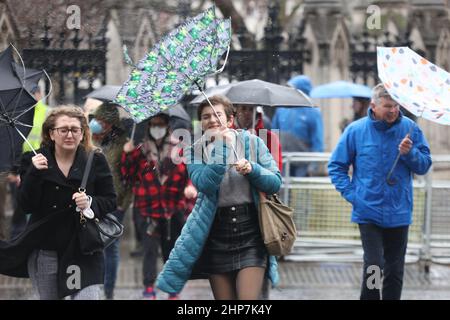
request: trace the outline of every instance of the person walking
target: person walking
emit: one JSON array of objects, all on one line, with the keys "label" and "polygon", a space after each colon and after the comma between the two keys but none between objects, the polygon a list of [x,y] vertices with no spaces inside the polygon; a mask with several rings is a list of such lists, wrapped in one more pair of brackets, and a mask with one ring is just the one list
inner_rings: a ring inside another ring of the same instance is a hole
[{"label": "person walking", "polygon": [[[176,164],[172,159],[172,155],[180,153],[175,142],[171,140],[169,125],[169,115],[160,113],[148,120],[148,129],[143,143],[135,147],[132,140],[124,144],[121,162],[121,172],[124,183],[132,185],[134,196],[134,207],[138,228],[143,244],[143,282],[144,288],[143,295],[144,299],[157,299],[154,284],[157,274],[157,268],[158,248],[161,247],[163,262],[167,260],[184,223],[185,199],[185,190],[189,185],[189,180],[185,163]],[[178,299],[178,294],[171,294],[168,299]]]},{"label": "person walking", "polygon": [[[272,120],[272,129],[280,129],[281,142],[284,146],[289,147],[285,141],[283,141],[284,134],[289,134],[289,137],[295,137],[298,141],[292,145],[301,145],[305,147],[301,150],[295,150],[298,152],[324,152],[323,124],[321,112],[318,108],[300,107],[298,108],[277,108]],[[318,173],[319,167],[316,162],[309,164],[291,164],[290,169],[290,174],[297,177],[304,176],[310,176]],[[288,85],[300,90],[307,95],[311,92],[312,86],[310,78],[304,75],[298,75],[288,81]]]},{"label": "person walking", "polygon": [[87,120],[79,107],[61,106],[52,111],[43,124],[41,149],[31,158],[25,174],[21,179],[21,185],[19,191],[19,200],[25,212],[32,214],[26,230],[12,243],[0,242],[0,273],[17,277],[30,277],[33,287],[37,292],[40,299],[60,299],[69,295],[72,299],[99,299],[100,286],[103,282],[104,259],[102,253],[87,255],[81,253],[78,234],[80,226],[80,213],[76,211],[90,208],[94,213],[95,217],[100,218],[116,208],[116,196],[113,186],[111,173],[104,155],[95,151],[91,170],[85,192],[79,192],[87,158],[87,153],[93,151]]},{"label": "person walking", "polygon": [[207,101],[200,104],[198,110],[198,117],[202,124],[203,136],[186,153],[190,177],[198,191],[198,198],[195,206],[185,225],[169,259],[158,277],[157,284],[160,289],[167,292],[178,292],[189,278],[208,278],[215,299],[259,299],[264,277],[269,276],[275,285],[278,279],[276,258],[268,255],[262,239],[258,219],[259,191],[271,194],[278,192],[281,185],[281,175],[273,158],[262,140],[245,130],[240,131],[230,130],[234,120],[232,103],[224,96],[213,96],[208,99],[213,104],[214,110]]},{"label": "person walking", "polygon": [[[368,116],[354,122],[346,128],[335,149],[328,164],[328,169],[332,182],[345,199],[352,204],[352,222],[357,223],[359,227],[364,255],[363,273],[360,299],[372,299],[397,300],[401,298],[409,226],[412,222],[413,196],[412,178],[413,174],[423,175],[427,172],[432,163],[428,144],[421,130],[416,123],[403,116],[399,109],[399,105],[389,94],[382,83],[374,88]],[[387,180],[387,175],[399,151],[401,156],[392,176],[393,182]],[[349,166],[353,166],[353,177],[349,177]],[[373,278],[381,275],[383,271],[383,281],[381,287],[381,277]]]},{"label": "person walking", "polygon": [[[101,149],[107,160],[112,172],[114,187],[117,194],[117,208],[112,213],[121,224],[124,220],[124,216],[132,201],[132,196],[131,187],[123,184],[120,170],[121,158],[124,144],[127,142],[127,133],[120,120],[118,106],[109,102],[105,102],[96,109],[89,124],[94,143]],[[120,251],[119,249],[120,239],[117,239],[109,246],[104,250],[105,260],[105,271],[104,292],[106,300],[112,300],[114,297],[114,291],[120,260]]]}]

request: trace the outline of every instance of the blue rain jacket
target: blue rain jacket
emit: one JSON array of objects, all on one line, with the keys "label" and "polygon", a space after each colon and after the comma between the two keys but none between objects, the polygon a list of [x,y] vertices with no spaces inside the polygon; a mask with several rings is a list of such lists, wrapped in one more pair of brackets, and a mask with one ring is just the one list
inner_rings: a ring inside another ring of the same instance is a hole
[{"label": "blue rain jacket", "polygon": [[[423,175],[428,171],[432,163],[428,144],[420,128],[411,120],[401,114],[395,123],[390,127],[386,122],[373,119],[372,109],[368,109],[368,116],[352,123],[346,128],[335,149],[328,164],[328,171],[332,182],[345,199],[353,205],[351,221],[357,223],[372,223],[381,227],[390,228],[410,225],[412,221],[413,197],[412,177],[413,173]],[[397,182],[392,186],[387,184],[386,178],[399,151],[398,147],[401,141],[410,131],[411,126],[412,130],[411,139],[414,145],[408,154],[401,156],[392,176]],[[349,166],[353,165],[353,177],[349,177]]]}]

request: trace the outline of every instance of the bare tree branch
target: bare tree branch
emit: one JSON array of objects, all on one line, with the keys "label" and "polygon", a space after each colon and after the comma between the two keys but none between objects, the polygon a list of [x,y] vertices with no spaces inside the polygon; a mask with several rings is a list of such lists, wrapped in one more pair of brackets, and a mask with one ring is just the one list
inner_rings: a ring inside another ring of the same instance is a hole
[{"label": "bare tree branch", "polygon": [[231,17],[233,31],[241,33],[245,36],[239,40],[241,40],[241,44],[243,48],[254,48],[256,44],[255,43],[254,37],[248,30],[245,24],[243,17],[238,13],[231,0],[216,0],[215,3],[216,5],[225,17]]}]

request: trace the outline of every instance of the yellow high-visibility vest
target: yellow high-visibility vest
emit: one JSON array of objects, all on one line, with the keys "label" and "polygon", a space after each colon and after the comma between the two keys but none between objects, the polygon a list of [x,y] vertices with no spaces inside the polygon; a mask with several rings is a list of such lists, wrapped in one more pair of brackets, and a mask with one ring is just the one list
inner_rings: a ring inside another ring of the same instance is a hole
[{"label": "yellow high-visibility vest", "polygon": [[[34,114],[33,123],[33,127],[29,134],[27,138],[28,140],[35,150],[40,148],[41,138],[42,126],[46,118],[48,106],[46,105],[40,100],[36,105]],[[25,142],[23,144],[23,152],[27,152],[31,150],[30,146]]]}]

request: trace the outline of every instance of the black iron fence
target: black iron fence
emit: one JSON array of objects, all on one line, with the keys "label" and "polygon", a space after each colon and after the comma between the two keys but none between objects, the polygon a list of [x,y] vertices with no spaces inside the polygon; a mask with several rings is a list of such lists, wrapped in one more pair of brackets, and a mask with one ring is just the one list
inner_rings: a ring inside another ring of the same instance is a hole
[{"label": "black iron fence", "polygon": [[[106,31],[106,27],[102,28],[97,36],[91,34],[87,35],[88,40],[80,37],[78,29],[71,31],[66,30],[59,33],[57,37],[51,34],[50,27],[44,25],[44,35],[40,38],[41,46],[35,46],[33,32],[29,32],[28,48],[23,48],[23,58],[26,66],[28,67],[46,70],[53,81],[57,103],[68,103],[82,104],[84,96],[91,91],[94,81],[97,80],[104,85],[106,78],[106,48],[107,40],[105,36]],[[46,91],[50,90],[48,82],[46,84]],[[84,40],[85,45],[80,49],[80,45]]]}]

